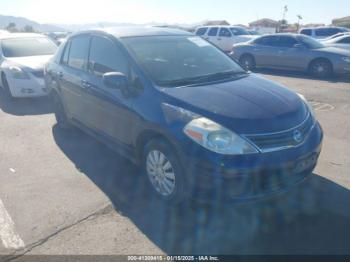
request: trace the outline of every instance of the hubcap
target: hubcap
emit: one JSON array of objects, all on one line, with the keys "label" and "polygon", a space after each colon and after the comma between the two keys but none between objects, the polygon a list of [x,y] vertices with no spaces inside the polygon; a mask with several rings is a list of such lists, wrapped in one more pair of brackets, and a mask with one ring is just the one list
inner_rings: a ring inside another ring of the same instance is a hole
[{"label": "hubcap", "polygon": [[175,186],[175,174],[171,163],[166,157],[163,153],[157,150],[149,151],[146,161],[146,167],[148,176],[155,190],[159,193],[164,196],[169,196],[174,192]]},{"label": "hubcap", "polygon": [[317,64],[316,67],[316,71],[319,73],[323,73],[325,70],[324,66],[321,64]]}]

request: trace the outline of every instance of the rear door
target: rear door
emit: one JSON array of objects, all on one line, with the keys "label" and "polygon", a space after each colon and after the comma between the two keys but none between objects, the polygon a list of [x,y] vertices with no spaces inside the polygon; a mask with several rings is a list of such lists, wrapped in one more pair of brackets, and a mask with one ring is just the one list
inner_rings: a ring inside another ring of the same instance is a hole
[{"label": "rear door", "polygon": [[219,47],[220,48],[222,47],[219,45],[219,41],[217,40],[219,31],[219,27],[209,27],[207,35],[205,38],[207,40],[213,44]]},{"label": "rear door", "polygon": [[87,62],[90,40],[90,35],[80,35],[70,39],[66,46],[61,64],[62,71],[57,72],[63,100],[70,117],[82,123],[87,124],[88,121],[89,109],[84,98],[84,90],[85,88],[83,79],[87,78]]},{"label": "rear door", "polygon": [[97,130],[106,137],[115,141],[120,144],[131,145],[132,139],[131,131],[132,127],[131,124],[135,116],[132,112],[132,98],[128,97],[121,90],[106,87],[103,82],[103,74],[111,72],[120,72],[129,77],[130,68],[126,58],[121,50],[113,40],[103,35],[93,35],[91,41],[91,45],[89,59],[89,74],[86,80],[88,87],[85,91],[85,97],[91,112],[89,116],[89,122],[93,129]]},{"label": "rear door", "polygon": [[227,52],[231,52],[232,51],[234,42],[233,41],[233,37],[231,31],[227,28],[223,27],[221,28],[220,28],[217,40],[219,45],[221,49]]},{"label": "rear door", "polygon": [[278,48],[278,44],[279,36],[275,35],[270,35],[272,36],[266,36],[259,38],[254,42],[255,44],[252,48],[252,52],[255,58],[255,59],[257,66],[266,67],[273,67],[276,65],[276,61],[275,61]]}]

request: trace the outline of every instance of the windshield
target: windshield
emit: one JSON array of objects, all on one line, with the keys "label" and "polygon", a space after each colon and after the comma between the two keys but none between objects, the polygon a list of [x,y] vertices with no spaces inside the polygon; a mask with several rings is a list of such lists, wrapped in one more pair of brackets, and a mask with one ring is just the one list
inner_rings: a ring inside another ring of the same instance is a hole
[{"label": "windshield", "polygon": [[298,35],[298,40],[301,42],[310,49],[317,49],[325,47],[323,44],[312,38],[307,36],[301,35],[299,37]]},{"label": "windshield", "polygon": [[138,62],[148,73],[154,82],[161,86],[173,87],[183,85],[188,85],[207,82],[213,80],[219,80],[231,77],[238,74],[245,74],[245,72],[239,65],[217,48],[210,44],[206,41],[199,37],[193,36],[154,36],[150,37],[143,37],[125,38],[122,40]]},{"label": "windshield", "polygon": [[55,53],[57,47],[52,41],[45,37],[38,37],[34,38],[22,38],[8,39],[2,40],[2,49],[4,57],[21,57],[30,56],[47,55],[51,55]]}]

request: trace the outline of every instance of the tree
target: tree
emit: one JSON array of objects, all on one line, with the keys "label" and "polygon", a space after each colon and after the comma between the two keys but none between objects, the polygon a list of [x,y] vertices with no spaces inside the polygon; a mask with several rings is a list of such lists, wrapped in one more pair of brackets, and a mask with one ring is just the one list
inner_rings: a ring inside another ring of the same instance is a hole
[{"label": "tree", "polygon": [[27,25],[23,28],[23,32],[34,32],[34,28],[32,26],[28,25]]},{"label": "tree", "polygon": [[11,23],[10,22],[6,28],[7,31],[12,32],[18,32],[18,29],[16,28],[16,24],[12,22]]}]

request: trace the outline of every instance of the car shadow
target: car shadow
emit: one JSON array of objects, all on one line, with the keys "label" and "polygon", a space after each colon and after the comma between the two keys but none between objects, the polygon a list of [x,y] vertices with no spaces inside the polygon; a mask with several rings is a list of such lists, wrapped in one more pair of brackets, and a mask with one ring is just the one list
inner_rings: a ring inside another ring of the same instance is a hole
[{"label": "car shadow", "polygon": [[267,75],[278,76],[296,78],[321,81],[332,83],[350,83],[350,75],[346,75],[336,76],[329,78],[321,79],[313,77],[310,75],[304,72],[292,71],[273,69],[268,69],[256,68],[258,69],[254,69],[254,73],[262,74]]},{"label": "car shadow", "polygon": [[129,218],[148,238],[167,254],[309,254],[350,254],[350,241],[348,241],[350,233],[350,194],[349,190],[329,180],[317,175],[312,175],[308,179],[292,189],[288,192],[255,202],[236,204],[213,203],[209,205],[191,201],[178,207],[166,206],[149,195],[144,178],[139,173],[138,168],[103,145],[79,131],[73,132],[63,131],[54,125],[52,134],[58,146],[80,171],[84,174],[108,196],[117,212]]},{"label": "car shadow", "polygon": [[18,116],[31,115],[37,115],[48,114],[53,113],[53,107],[51,102],[48,97],[31,98],[21,98],[11,99],[5,95],[1,87],[0,89],[0,110],[6,113]]}]

